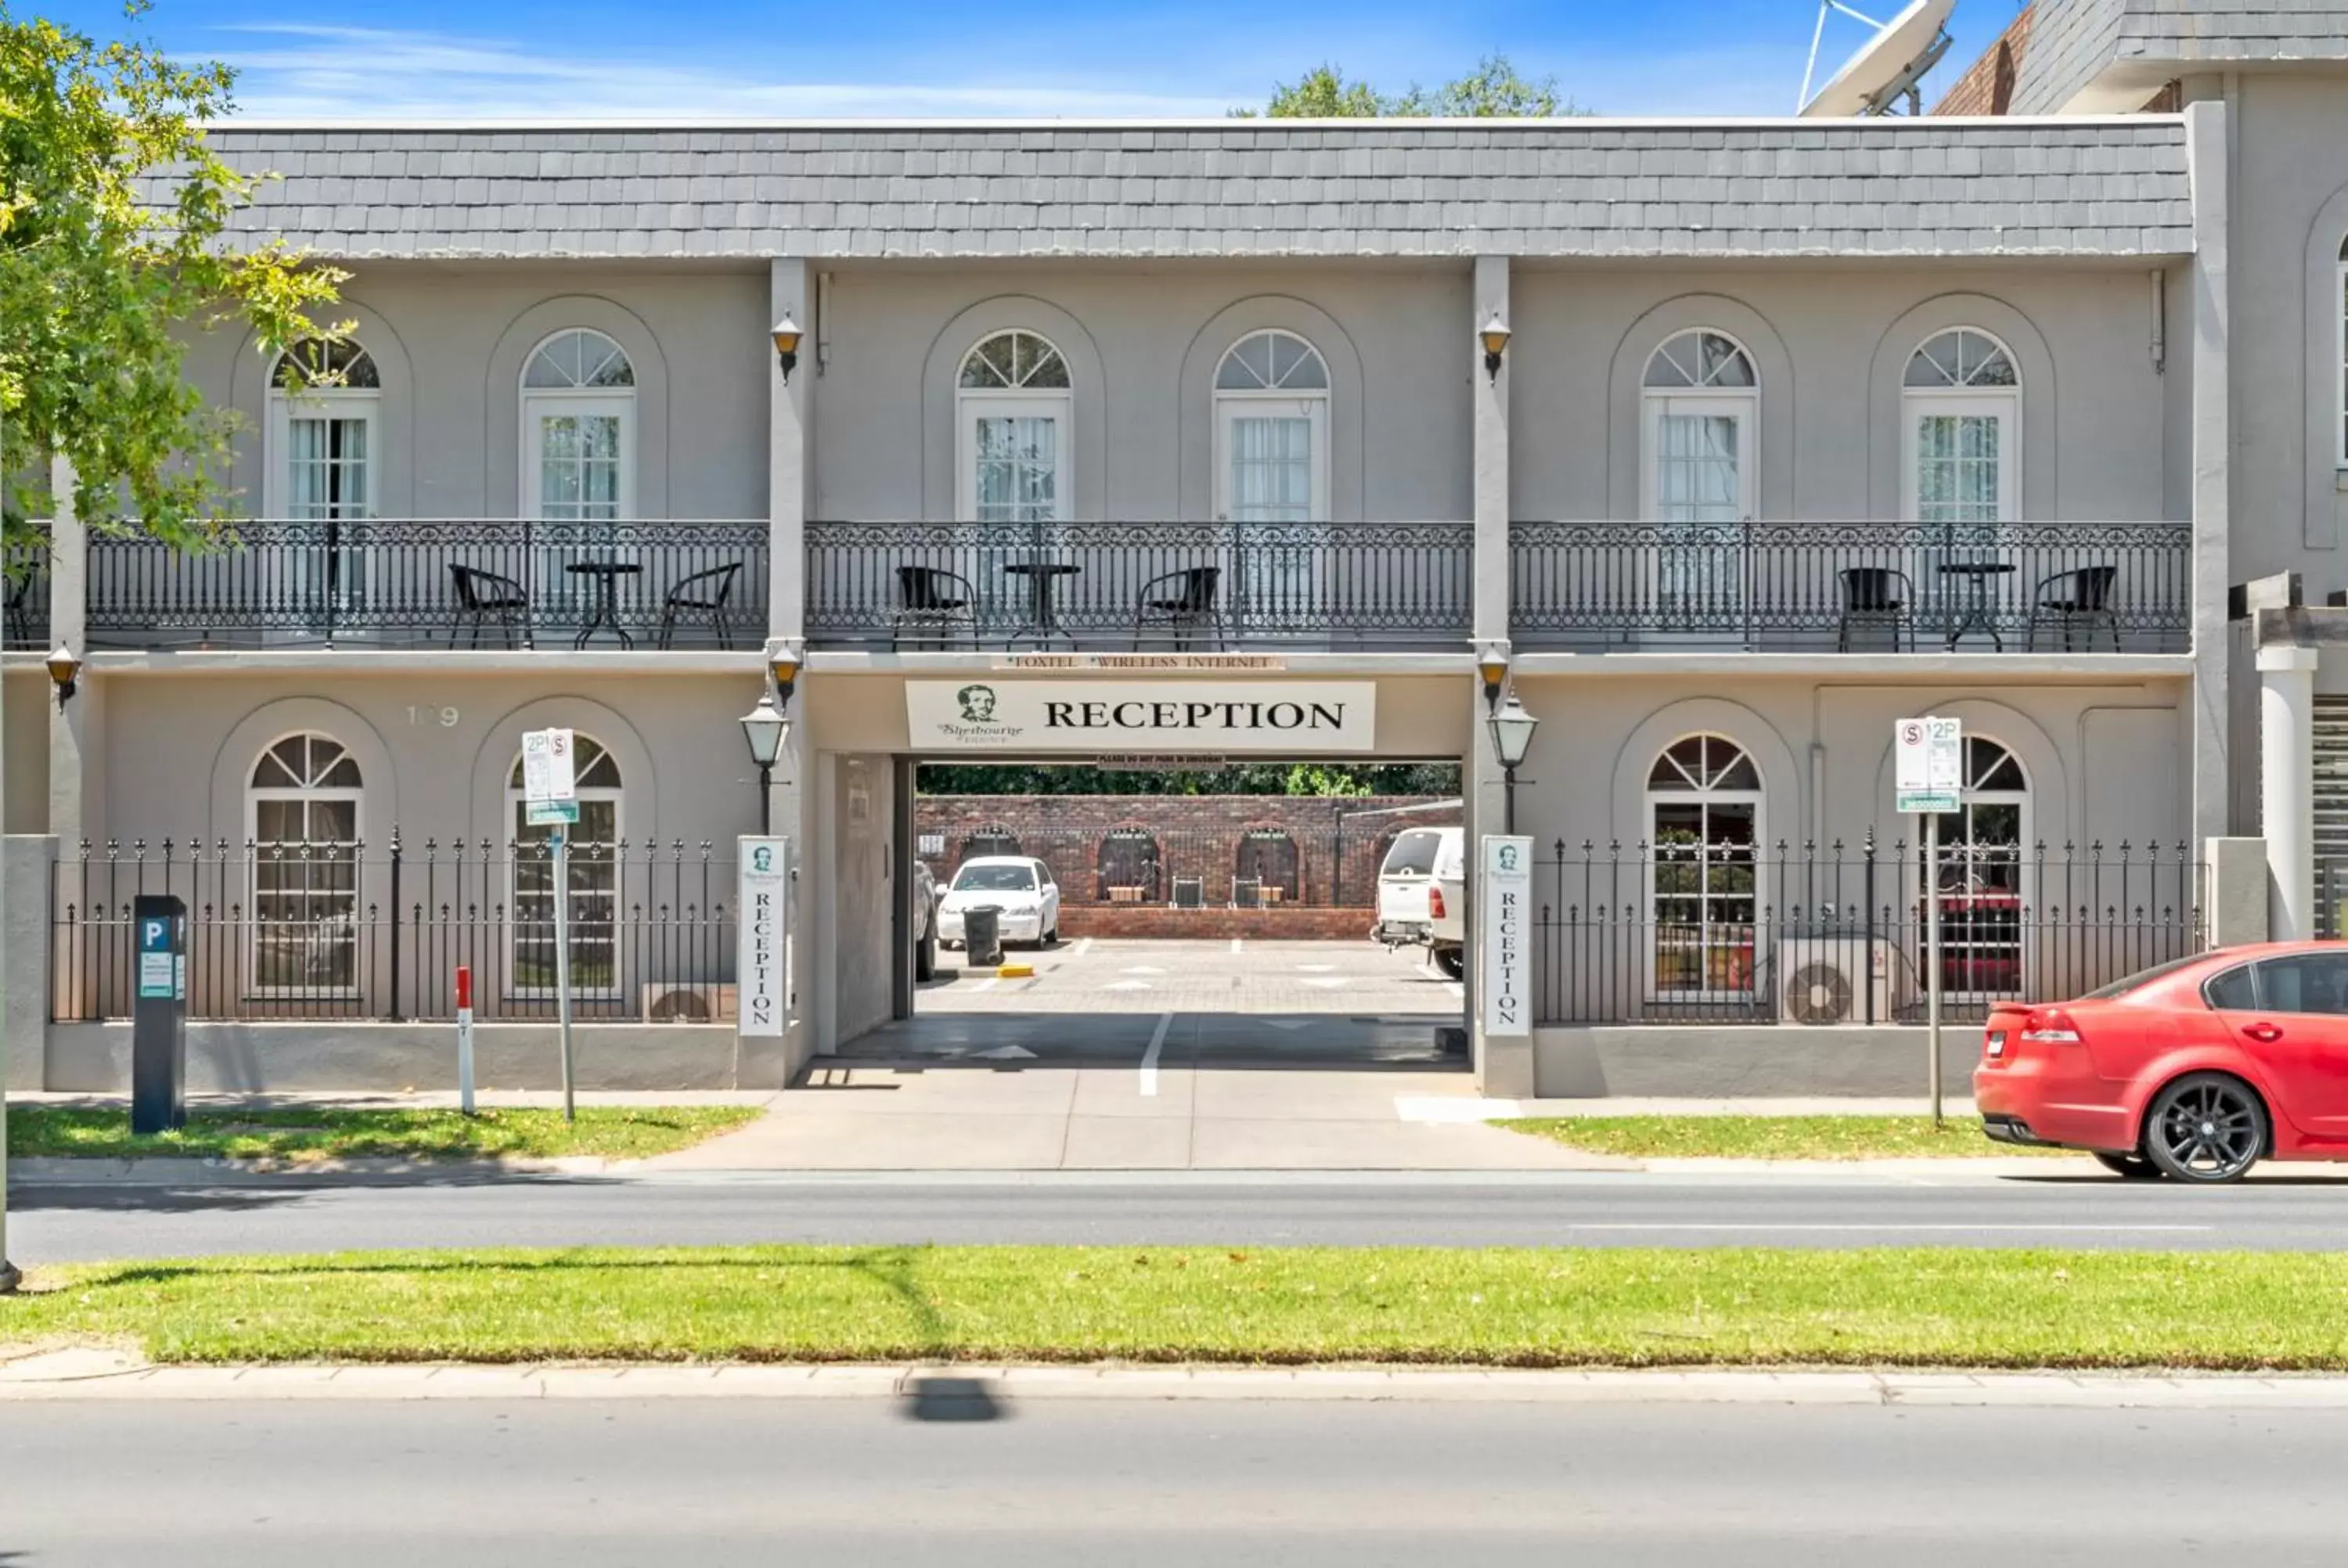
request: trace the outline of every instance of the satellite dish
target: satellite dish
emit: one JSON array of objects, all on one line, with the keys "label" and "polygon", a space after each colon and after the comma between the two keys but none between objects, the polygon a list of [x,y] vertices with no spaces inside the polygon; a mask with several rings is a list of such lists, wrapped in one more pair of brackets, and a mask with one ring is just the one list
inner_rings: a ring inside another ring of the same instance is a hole
[{"label": "satellite dish", "polygon": [[[1837,118],[1890,114],[1894,103],[1905,96],[1910,115],[1919,112],[1919,83],[1952,46],[1945,26],[1956,0],[1914,0],[1888,23],[1879,23],[1837,0],[1821,0],[1798,113],[1804,118]],[[1828,12],[1838,11],[1875,28],[1876,32],[1813,97],[1809,89]]]}]

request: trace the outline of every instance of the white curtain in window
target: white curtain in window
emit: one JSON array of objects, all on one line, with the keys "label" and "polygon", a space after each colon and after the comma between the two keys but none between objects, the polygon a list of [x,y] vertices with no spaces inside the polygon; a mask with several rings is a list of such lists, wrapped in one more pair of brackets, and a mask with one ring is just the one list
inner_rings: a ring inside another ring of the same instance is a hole
[{"label": "white curtain in window", "polygon": [[2001,518],[2002,420],[1992,415],[1926,414],[1919,416],[1917,434],[1917,488],[1919,520],[1931,523],[1994,523]]},{"label": "white curtain in window", "polygon": [[1314,465],[1312,446],[1312,421],[1305,417],[1241,415],[1229,423],[1231,516],[1242,522],[1305,522],[1313,520]]},{"label": "white curtain in window", "polygon": [[1052,416],[981,416],[975,422],[976,446],[974,484],[977,520],[983,523],[1045,523],[1058,518],[1058,420]]},{"label": "white curtain in window", "polygon": [[617,415],[547,415],[541,422],[541,515],[552,521],[616,521],[620,509],[621,473],[621,420]]},{"label": "white curtain in window", "polygon": [[287,421],[286,516],[298,520],[367,516],[368,422],[365,418],[293,417]]},{"label": "white curtain in window", "polygon": [[1663,413],[1658,415],[1655,488],[1658,521],[1685,523],[1735,523],[1742,519],[1740,421],[1731,415],[1695,415]]}]

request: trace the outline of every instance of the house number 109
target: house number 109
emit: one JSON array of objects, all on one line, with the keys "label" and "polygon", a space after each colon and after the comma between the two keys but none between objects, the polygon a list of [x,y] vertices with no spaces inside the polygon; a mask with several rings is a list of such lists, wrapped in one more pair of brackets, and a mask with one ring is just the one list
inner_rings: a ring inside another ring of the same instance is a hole
[{"label": "house number 109", "polygon": [[459,722],[459,710],[453,706],[427,706],[409,705],[407,711],[411,726],[419,726],[433,723],[443,728],[454,728]]}]

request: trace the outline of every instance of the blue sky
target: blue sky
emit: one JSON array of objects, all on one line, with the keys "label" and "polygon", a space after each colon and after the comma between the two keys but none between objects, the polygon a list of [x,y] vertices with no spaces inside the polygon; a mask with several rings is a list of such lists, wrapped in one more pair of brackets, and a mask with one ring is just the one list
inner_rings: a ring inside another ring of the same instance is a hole
[{"label": "blue sky", "polygon": [[[1610,115],[1783,114],[1794,107],[1816,14],[1813,0],[1293,0],[1278,6],[1245,0],[1031,0],[1016,5],[919,0],[813,5],[789,0],[160,0],[135,29],[180,55],[223,59],[239,67],[242,112],[266,118],[1018,116],[1088,117],[1210,115],[1262,100],[1272,87],[1326,59],[1387,89],[1457,76],[1485,51],[1506,51],[1528,75],[1551,75],[1577,99]],[[1952,27],[1958,42],[1930,87],[1945,84],[2013,18],[2020,0],[1960,0]],[[118,0],[16,0],[17,5],[106,36],[126,29]],[[1860,23],[1834,16],[1822,54],[1821,78],[1868,34]],[[1899,0],[1854,0],[1859,10],[1879,17],[1898,9]]]}]

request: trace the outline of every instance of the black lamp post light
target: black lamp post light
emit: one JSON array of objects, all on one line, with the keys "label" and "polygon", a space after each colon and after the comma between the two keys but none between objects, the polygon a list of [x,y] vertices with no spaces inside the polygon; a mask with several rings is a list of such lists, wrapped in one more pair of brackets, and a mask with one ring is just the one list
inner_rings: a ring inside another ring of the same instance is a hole
[{"label": "black lamp post light", "polygon": [[787,713],[799,666],[798,659],[788,651],[779,649],[769,654],[767,669],[773,683],[772,690],[762,694],[757,706],[739,720],[752,761],[759,774],[759,835],[771,835],[771,774],[786,747],[790,727]]}]

